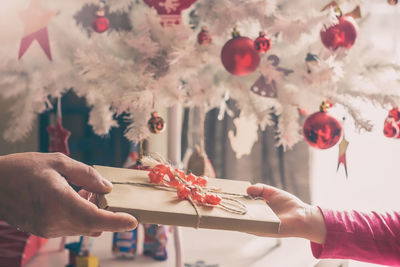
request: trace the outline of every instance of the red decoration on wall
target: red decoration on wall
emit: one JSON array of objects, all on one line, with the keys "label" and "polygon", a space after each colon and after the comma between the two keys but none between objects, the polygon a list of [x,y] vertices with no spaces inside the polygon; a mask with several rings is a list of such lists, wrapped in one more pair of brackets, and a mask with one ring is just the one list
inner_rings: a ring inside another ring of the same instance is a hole
[{"label": "red decoration on wall", "polygon": [[308,144],[316,148],[323,149],[327,149],[337,144],[340,139],[342,135],[342,127],[340,123],[333,117],[327,114],[326,109],[332,105],[330,104],[325,104],[328,102],[324,102],[321,106],[321,110],[309,116],[306,120],[303,126],[303,133],[304,137]]},{"label": "red decoration on wall", "polygon": [[20,14],[21,19],[24,25],[24,30],[23,37],[21,40],[18,59],[21,59],[35,39],[37,41],[47,56],[49,60],[52,60],[51,52],[50,47],[47,26],[50,20],[56,13],[50,10],[44,9],[41,4],[41,0],[31,0],[27,9],[21,11]]},{"label": "red decoration on wall", "polygon": [[320,33],[322,42],[324,46],[331,50],[335,51],[339,48],[343,48],[350,49],[354,44],[356,40],[357,36],[357,27],[355,22],[352,17],[348,16],[341,16],[339,20],[338,24],[332,26],[324,29]]},{"label": "red decoration on wall", "polygon": [[197,0],[142,0],[148,5],[156,9],[161,19],[161,24],[164,26],[169,26],[180,25],[182,22],[181,14],[182,10],[189,8]]},{"label": "red decoration on wall", "polygon": [[223,65],[227,71],[234,75],[241,76],[247,75],[251,73],[256,70],[259,65],[260,61],[260,57],[259,53],[255,48],[254,41],[247,37],[241,37],[239,33],[235,28],[232,34],[233,38],[226,43],[222,49],[221,54],[221,58]]}]

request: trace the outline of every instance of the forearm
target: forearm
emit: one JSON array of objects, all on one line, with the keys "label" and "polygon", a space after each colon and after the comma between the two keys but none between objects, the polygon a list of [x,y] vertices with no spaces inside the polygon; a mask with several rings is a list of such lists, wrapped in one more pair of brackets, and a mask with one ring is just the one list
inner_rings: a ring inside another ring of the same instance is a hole
[{"label": "forearm", "polygon": [[315,243],[319,244],[323,244],[325,243],[326,235],[327,232],[326,225],[323,215],[321,211],[318,207],[314,206],[309,206],[306,210],[306,214],[305,219],[304,228],[300,237],[307,239]]}]

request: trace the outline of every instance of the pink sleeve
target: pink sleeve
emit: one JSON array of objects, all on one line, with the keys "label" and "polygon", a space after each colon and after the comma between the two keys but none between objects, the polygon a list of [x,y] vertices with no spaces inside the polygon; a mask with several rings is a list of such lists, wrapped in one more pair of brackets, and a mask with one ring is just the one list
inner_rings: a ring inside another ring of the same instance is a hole
[{"label": "pink sleeve", "polygon": [[375,212],[367,213],[352,211],[336,211],[321,209],[327,226],[327,234],[325,244],[321,245],[311,242],[311,247],[313,255],[317,258],[346,259],[351,259],[366,262],[394,266],[400,266],[400,213],[395,212],[379,213]]}]

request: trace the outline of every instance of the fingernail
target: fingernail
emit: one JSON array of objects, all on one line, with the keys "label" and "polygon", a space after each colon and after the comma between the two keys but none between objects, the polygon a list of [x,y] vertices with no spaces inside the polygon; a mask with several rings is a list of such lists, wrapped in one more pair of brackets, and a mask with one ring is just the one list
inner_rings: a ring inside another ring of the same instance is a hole
[{"label": "fingernail", "polygon": [[103,179],[103,185],[108,188],[113,188],[113,184],[108,180],[107,179]]}]

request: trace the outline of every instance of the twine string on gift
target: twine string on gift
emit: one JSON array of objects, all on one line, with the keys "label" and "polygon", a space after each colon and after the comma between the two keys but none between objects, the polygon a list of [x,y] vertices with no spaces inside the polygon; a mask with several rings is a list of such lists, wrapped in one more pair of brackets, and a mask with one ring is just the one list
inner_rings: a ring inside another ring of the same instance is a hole
[{"label": "twine string on gift", "polygon": [[[202,206],[214,207],[218,207],[232,213],[240,215],[245,215],[247,212],[247,208],[245,204],[241,201],[235,198],[243,198],[255,200],[260,198],[255,198],[248,195],[235,193],[222,192],[218,189],[212,188],[202,188],[210,192],[216,193],[227,196],[221,197],[221,202],[217,205],[213,205],[205,203],[199,204]],[[127,185],[148,187],[172,192],[177,192],[177,188],[166,186],[167,185],[136,182],[112,182],[113,184],[118,185]],[[199,228],[201,223],[202,216],[196,204],[192,198],[187,198],[187,199],[193,207],[196,213],[197,219],[196,227],[194,228]]]},{"label": "twine string on gift", "polygon": [[[234,198],[243,198],[255,200],[263,198],[252,197],[248,195],[244,194],[233,193],[227,192],[223,192],[218,189],[214,188],[201,188],[206,192],[216,193],[227,196],[222,197],[221,203],[217,206],[232,213],[243,215],[247,213],[247,208],[245,204],[241,201]],[[162,184],[143,183],[139,182],[112,182],[113,184],[118,185],[127,185],[138,186],[149,187],[162,190],[173,192],[177,192],[177,188],[167,186]],[[206,203],[202,203],[201,206],[207,206],[214,207],[218,205],[211,205]],[[234,205],[238,208],[230,207]]]},{"label": "twine string on gift", "polygon": [[195,210],[197,217],[196,229],[200,227],[202,216],[199,210],[198,206],[218,207],[228,212],[240,215],[245,215],[248,211],[247,207],[239,198],[251,199],[253,200],[258,199],[245,194],[234,193],[228,192],[224,192],[220,189],[216,188],[206,187],[207,181],[207,177],[197,177],[192,174],[186,175],[181,171],[172,169],[169,165],[153,161],[152,164],[148,164],[152,168],[149,173],[150,183],[140,182],[112,182],[116,184],[138,186],[149,187],[157,189],[175,192],[178,194],[178,198],[182,200],[188,200]]}]

